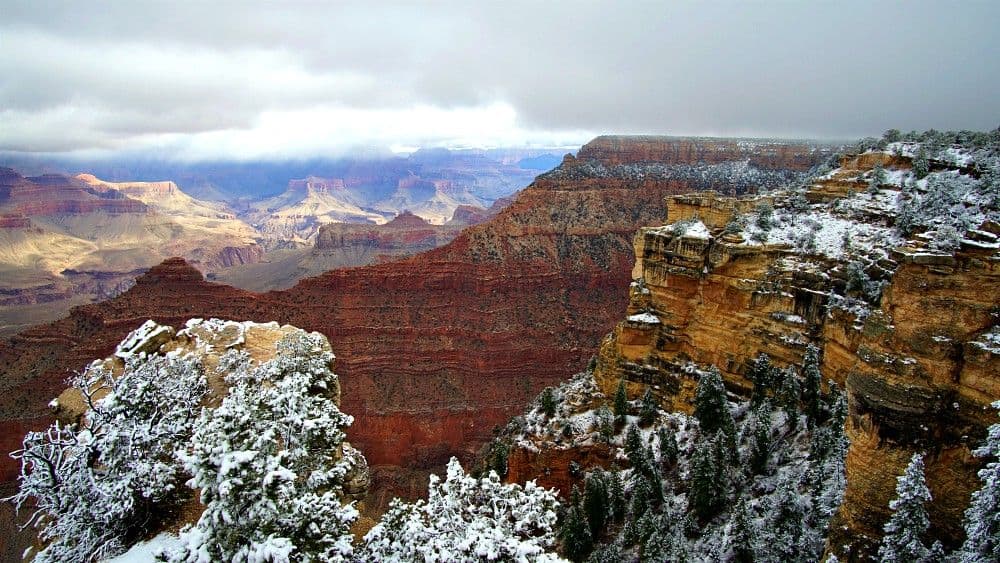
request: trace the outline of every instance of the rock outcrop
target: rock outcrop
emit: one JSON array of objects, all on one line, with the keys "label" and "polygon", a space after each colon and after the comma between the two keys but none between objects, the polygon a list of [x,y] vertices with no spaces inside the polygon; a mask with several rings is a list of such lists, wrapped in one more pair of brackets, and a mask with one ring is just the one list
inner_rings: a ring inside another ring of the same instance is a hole
[{"label": "rock outcrop", "polygon": [[[627,286],[634,261],[632,238],[636,228],[661,219],[666,195],[736,185],[744,189],[781,183],[798,176],[803,157],[817,164],[829,152],[796,144],[787,150],[789,168],[767,170],[744,165],[755,149],[731,154],[740,166],[658,163],[654,166],[607,167],[583,154],[538,179],[490,222],[468,228],[447,246],[396,262],[330,272],[304,280],[291,289],[259,295],[205,282],[199,273],[180,260],[170,260],[150,270],[131,290],[111,301],[77,308],[68,319],[28,331],[0,345],[0,363],[8,406],[0,411],[6,421],[41,415],[67,373],[83,360],[107,355],[124,335],[147,318],[175,326],[194,316],[281,322],[324,333],[341,359],[338,369],[344,391],[343,410],[357,418],[349,437],[365,453],[377,476],[381,465],[401,490],[408,487],[398,468],[419,470],[443,465],[452,454],[468,461],[496,427],[518,412],[541,388],[581,369],[628,304],[621,288]],[[700,140],[662,139],[675,153]]]},{"label": "rock outcrop", "polygon": [[[852,544],[854,558],[872,552],[888,517],[897,479],[915,452],[926,452],[927,478],[934,499],[929,507],[935,535],[952,546],[961,538],[963,515],[971,492],[981,486],[975,472],[981,463],[969,453],[997,417],[990,404],[1000,398],[1000,346],[996,346],[1000,291],[999,230],[989,222],[970,232],[953,252],[929,249],[926,240],[907,240],[892,229],[901,177],[910,170],[910,158],[875,152],[841,158],[839,169],[821,177],[803,194],[787,193],[768,198],[734,199],[709,194],[674,196],[667,202],[669,226],[642,228],[635,238],[636,261],[625,318],[603,342],[594,375],[602,392],[610,396],[623,379],[632,399],[651,389],[666,409],[691,412],[696,379],[691,376],[693,365],[714,364],[722,371],[728,390],[746,396],[753,385],[745,376],[750,360],[765,352],[776,365],[800,364],[808,343],[823,349],[823,375],[846,390],[851,411],[846,431],[851,443],[846,462],[847,492],[841,511],[831,527],[830,543],[836,551]],[[753,221],[771,207],[785,210],[768,243],[752,239],[743,216]],[[849,249],[868,244],[878,257],[879,247],[895,249],[861,269]],[[892,176],[877,192],[864,194],[876,163],[887,168]],[[841,295],[884,284],[881,294],[869,293],[866,301]],[[832,241],[826,233],[847,233]]]},{"label": "rock outcrop", "polygon": [[[345,255],[343,266],[361,265],[366,263],[410,255],[442,246],[456,237],[463,227],[455,226],[433,225],[422,218],[408,211],[404,211],[384,225],[365,225],[346,223],[334,223],[323,225],[317,235],[314,248],[317,253],[341,253]],[[348,260],[347,256],[357,256],[357,260]],[[367,257],[370,255],[378,256],[377,259]]]}]

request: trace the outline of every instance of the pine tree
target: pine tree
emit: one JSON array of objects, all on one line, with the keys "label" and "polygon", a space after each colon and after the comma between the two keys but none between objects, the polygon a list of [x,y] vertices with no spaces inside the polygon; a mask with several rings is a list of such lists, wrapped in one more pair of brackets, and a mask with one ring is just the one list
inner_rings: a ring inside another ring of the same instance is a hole
[{"label": "pine tree", "polygon": [[770,457],[771,439],[771,414],[769,406],[766,402],[755,410],[748,420],[752,430],[751,439],[748,451],[748,466],[754,475],[764,474],[767,468]]},{"label": "pine tree", "polygon": [[579,501],[579,492],[574,484],[571,495],[572,499],[558,535],[562,548],[562,553],[569,559],[576,562],[583,561],[593,548],[593,539],[587,519]]},{"label": "pine tree", "polygon": [[747,371],[747,377],[753,384],[753,390],[751,398],[751,406],[756,407],[766,398],[769,391],[773,385],[773,368],[767,354],[760,353],[752,363]]},{"label": "pine tree", "polygon": [[755,529],[750,514],[748,505],[745,499],[741,498],[734,509],[730,520],[728,534],[729,547],[732,552],[733,560],[739,563],[751,563],[756,560],[756,538]]},{"label": "pine tree", "polygon": [[673,523],[662,516],[658,520],[657,524],[645,542],[642,549],[641,561],[669,561],[671,546],[673,535]]},{"label": "pine tree", "polygon": [[802,503],[802,499],[798,494],[798,481],[790,475],[778,483],[777,490],[787,491],[778,497],[772,512],[774,518],[770,526],[773,536],[768,549],[779,561],[787,561],[802,560],[800,539],[802,535],[805,522],[806,511]]},{"label": "pine tree", "polygon": [[702,372],[696,391],[694,416],[699,421],[701,432],[707,435],[713,434],[718,430],[726,427],[727,421],[732,423],[732,416],[728,408],[725,389],[720,372],[716,367],[712,366],[707,372]]},{"label": "pine tree", "polygon": [[592,538],[599,538],[608,518],[610,500],[606,483],[603,474],[595,472],[589,474],[585,480],[585,497],[583,506],[587,517]]},{"label": "pine tree", "polygon": [[624,424],[628,411],[628,401],[626,392],[624,379],[620,379],[614,398],[614,414],[616,418],[616,422],[620,424]]},{"label": "pine tree", "polygon": [[226,366],[229,391],[218,408],[203,410],[191,440],[191,450],[179,454],[192,477],[188,484],[199,489],[205,509],[197,523],[181,533],[182,550],[176,554],[176,560],[199,559],[226,560],[239,559],[241,554],[296,550],[304,558],[333,559],[351,556],[350,526],[359,514],[352,504],[341,498],[345,478],[364,462],[361,454],[344,448],[345,430],[354,419],[338,410],[336,402],[325,390],[335,388],[337,377],[329,371],[332,353],[317,354],[322,336],[316,333],[287,337],[278,343],[278,356],[256,366],[246,352],[230,352],[221,359],[220,366]]},{"label": "pine tree", "polygon": [[608,409],[606,405],[601,405],[597,411],[597,417],[598,431],[601,438],[605,443],[609,443],[615,434],[614,427],[614,419],[610,409]]},{"label": "pine tree", "polygon": [[886,562],[907,561],[926,561],[930,553],[922,540],[929,527],[929,520],[924,504],[932,499],[925,481],[923,455],[918,453],[912,457],[903,475],[897,478],[896,498],[890,502],[889,507],[894,512],[884,527],[885,532],[878,553],[879,560]]},{"label": "pine tree", "polygon": [[819,421],[821,410],[821,385],[822,377],[819,365],[819,349],[813,345],[808,345],[804,356],[802,367],[804,380],[802,390],[802,401],[805,413],[808,417],[808,423],[810,428],[814,427]]},{"label": "pine tree", "polygon": [[928,176],[930,167],[927,152],[922,144],[912,161],[912,169],[915,176],[918,180]]},{"label": "pine tree", "polygon": [[876,163],[873,168],[868,187],[868,193],[872,195],[877,195],[880,187],[887,182],[887,177],[884,169],[881,163]]},{"label": "pine tree", "polygon": [[630,424],[627,431],[624,447],[624,450],[632,466],[638,469],[642,467],[645,461],[644,450],[641,437],[637,428],[634,424]]},{"label": "pine tree", "polygon": [[[973,493],[970,504],[965,513],[965,529],[967,538],[960,551],[961,561],[965,563],[981,563],[1000,561],[1000,460],[1000,424],[993,424],[988,430],[986,442],[974,452],[976,456],[993,458],[978,474],[983,483],[983,487]],[[1000,400],[992,405],[1000,410]]]},{"label": "pine tree", "polygon": [[647,387],[641,401],[640,412],[640,424],[647,426],[653,423],[659,408],[659,406],[652,394],[651,388]]},{"label": "pine tree", "polygon": [[673,467],[677,462],[679,452],[674,431],[670,426],[664,425],[659,428],[657,432],[658,441],[660,449],[660,457],[661,465],[665,468]]},{"label": "pine tree", "polygon": [[624,488],[619,472],[615,470],[608,472],[608,484],[607,486],[609,498],[609,516],[616,522],[621,522],[625,515],[626,509],[626,504]]},{"label": "pine tree", "polygon": [[776,397],[780,406],[786,411],[789,427],[793,429],[797,427],[799,414],[798,403],[801,393],[801,386],[798,379],[798,374],[793,366],[789,366],[780,372],[780,380],[778,392]]},{"label": "pine tree", "polygon": [[508,471],[509,446],[504,442],[500,440],[495,440],[492,445],[491,459],[490,468],[502,477],[507,475]]},{"label": "pine tree", "polygon": [[699,519],[704,522],[710,519],[718,513],[725,501],[725,492],[728,487],[724,480],[724,461],[719,459],[719,453],[721,449],[718,443],[719,439],[718,435],[712,438],[702,437],[697,444],[691,466],[690,502],[692,509]]},{"label": "pine tree", "polygon": [[632,519],[638,520],[650,508],[652,493],[653,495],[651,484],[641,475],[637,475],[632,491],[631,506]]},{"label": "pine tree", "polygon": [[550,387],[546,387],[543,391],[540,398],[540,404],[542,412],[548,417],[551,417],[555,414],[557,405],[553,389]]},{"label": "pine tree", "polygon": [[494,561],[526,560],[551,563],[563,560],[550,551],[556,540],[558,503],[555,491],[540,488],[530,481],[523,486],[502,483],[495,472],[480,480],[467,475],[453,457],[447,467],[447,474],[443,483],[437,475],[431,476],[426,499],[410,503],[394,500],[383,518],[364,538],[364,543],[354,559],[339,557],[269,557],[265,554],[232,559],[242,561],[477,561],[487,552]]}]

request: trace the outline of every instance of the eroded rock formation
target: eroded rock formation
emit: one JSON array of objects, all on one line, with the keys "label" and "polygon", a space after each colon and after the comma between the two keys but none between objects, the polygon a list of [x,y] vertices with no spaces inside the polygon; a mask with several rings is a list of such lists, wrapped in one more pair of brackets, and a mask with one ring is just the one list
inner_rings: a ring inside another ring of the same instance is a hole
[{"label": "eroded rock formation", "polygon": [[[632,238],[637,227],[661,220],[666,195],[736,185],[742,189],[783,183],[828,154],[809,145],[787,146],[787,162],[773,161],[774,168],[746,167],[754,147],[731,154],[739,165],[660,162],[648,165],[623,156],[626,167],[607,166],[589,156],[588,147],[553,172],[540,177],[491,221],[468,229],[446,246],[397,262],[329,272],[303,281],[289,290],[258,295],[207,282],[182,260],[170,260],[150,270],[132,289],[112,301],[76,308],[69,318],[28,331],[0,345],[0,369],[7,399],[0,412],[6,421],[41,416],[69,370],[90,359],[107,355],[124,335],[148,318],[176,326],[193,316],[284,322],[326,334],[340,359],[338,370],[344,390],[343,410],[357,418],[348,434],[374,467],[377,481],[381,465],[395,487],[408,489],[400,468],[423,469],[440,466],[453,454],[468,461],[497,425],[503,424],[543,388],[581,369],[623,312],[628,300],[621,288],[627,286],[634,261]],[[715,141],[662,139],[667,154],[686,154]],[[632,141],[625,137],[616,141],[627,148]]]},{"label": "eroded rock formation", "polygon": [[[829,533],[833,548],[854,545],[853,556],[872,552],[887,518],[897,479],[915,452],[926,452],[927,479],[934,498],[929,511],[936,536],[953,545],[961,538],[963,514],[971,492],[981,486],[975,473],[981,463],[970,453],[997,415],[989,405],[1000,397],[1000,347],[995,345],[1000,301],[999,229],[989,221],[967,234],[955,251],[934,250],[924,241],[891,237],[900,178],[910,167],[909,158],[876,152],[842,158],[838,169],[820,178],[803,194],[738,200],[708,194],[676,196],[667,200],[669,226],[641,229],[635,238],[636,260],[626,316],[602,344],[594,378],[609,397],[623,378],[632,399],[651,388],[665,408],[690,412],[696,385],[690,366],[713,364],[721,370],[730,391],[747,396],[752,384],[745,376],[750,360],[765,352],[776,365],[800,364],[807,344],[823,348],[823,375],[847,390],[850,409],[846,499]],[[851,270],[849,248],[868,236],[893,250],[866,268],[884,277],[886,285],[872,303],[835,297],[854,285],[869,283],[866,273]],[[802,222],[804,235],[794,243],[781,236],[771,244],[749,240],[741,215],[760,216],[761,204],[788,209],[787,221]],[[896,179],[874,193],[853,197],[866,189],[876,163],[885,166]],[[842,241],[814,240],[826,230],[847,229]],[[808,202],[829,204],[834,211],[810,214]],[[815,216],[829,224],[805,227]]]}]

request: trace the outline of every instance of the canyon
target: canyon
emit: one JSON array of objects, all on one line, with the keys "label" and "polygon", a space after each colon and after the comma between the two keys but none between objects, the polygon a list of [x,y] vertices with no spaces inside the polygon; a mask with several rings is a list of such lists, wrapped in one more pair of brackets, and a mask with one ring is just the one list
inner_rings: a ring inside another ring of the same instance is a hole
[{"label": "canyon", "polygon": [[[609,158],[597,149],[606,145],[631,146],[632,138],[601,137],[565,159],[558,169],[540,176],[491,220],[468,228],[445,246],[394,262],[331,271],[303,280],[290,289],[259,294],[205,281],[202,274],[183,259],[168,259],[140,276],[132,288],[111,300],[74,308],[68,318],[24,331],[0,344],[3,397],[0,414],[5,435],[48,418],[48,401],[62,389],[66,374],[97,357],[106,357],[126,334],[148,319],[178,327],[192,317],[212,317],[289,324],[326,334],[336,355],[343,394],[342,409],[356,418],[348,437],[368,458],[373,476],[373,510],[379,510],[393,493],[411,497],[424,487],[426,471],[441,467],[453,454],[466,461],[540,390],[584,368],[600,342],[625,311],[634,260],[632,237],[637,228],[662,220],[665,196],[715,188],[740,193],[778,186],[804,178],[811,168],[830,157],[835,147],[805,143],[790,143],[781,154],[757,165],[749,163],[757,144],[748,142],[724,160],[707,162],[698,156],[719,143],[711,139],[659,138],[679,160],[648,163],[643,155]],[[16,469],[7,460],[2,467],[8,480]]]},{"label": "canyon", "polygon": [[[435,149],[418,151],[408,157],[389,156],[279,164],[262,163],[191,165],[180,163],[92,163],[91,168],[116,180],[110,181],[92,173],[25,176],[5,167],[0,174],[0,270],[4,275],[0,290],[0,335],[11,335],[29,326],[65,316],[73,306],[105,300],[129,288],[140,273],[169,256],[182,256],[211,279],[258,291],[288,288],[304,277],[340,267],[355,266],[413,254],[449,242],[464,226],[484,221],[504,206],[513,192],[529,183],[548,154],[535,148],[476,151]],[[398,223],[387,226],[386,236],[398,239],[380,246],[363,238],[381,239],[380,226],[407,210],[435,224],[435,236],[399,237],[408,226]],[[358,236],[348,234],[342,249],[331,249],[315,242],[325,224],[358,224]],[[285,180],[284,191],[274,196],[246,197],[245,190],[269,190],[282,174],[296,174],[305,171],[323,172]],[[155,172],[179,181],[137,181]],[[189,189],[211,199],[199,199],[187,193]],[[52,168],[30,163],[29,169]]]}]

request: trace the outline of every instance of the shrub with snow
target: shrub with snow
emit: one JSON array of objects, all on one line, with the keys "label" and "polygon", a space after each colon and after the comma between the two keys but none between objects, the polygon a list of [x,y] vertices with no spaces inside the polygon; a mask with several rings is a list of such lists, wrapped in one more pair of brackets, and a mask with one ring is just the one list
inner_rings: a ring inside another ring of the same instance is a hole
[{"label": "shrub with snow", "polygon": [[256,366],[245,352],[228,351],[220,362],[231,390],[217,409],[205,409],[198,419],[189,450],[179,454],[192,477],[188,485],[200,490],[205,510],[196,524],[181,531],[182,547],[171,554],[172,561],[338,561],[352,554],[350,526],[359,514],[352,504],[344,502],[342,491],[345,478],[354,467],[357,457],[343,454],[344,430],[353,418],[341,412],[327,391],[334,387],[336,377],[328,368],[333,356],[321,346],[322,335],[299,333],[279,341],[279,355]]},{"label": "shrub with snow", "polygon": [[165,509],[191,495],[183,485],[185,476],[182,464],[174,457],[174,450],[189,439],[207,383],[201,366],[187,358],[137,355],[126,358],[124,371],[118,376],[96,362],[72,382],[89,407],[79,425],[63,426],[57,422],[46,431],[27,433],[22,448],[11,455],[22,462],[19,491],[12,499],[20,509],[31,505],[35,511],[30,521],[40,526],[40,539],[51,542],[35,557],[35,561],[71,562],[98,559],[119,553],[148,530]]},{"label": "shrub with snow", "polygon": [[477,479],[466,474],[457,460],[453,458],[448,464],[446,477],[443,482],[435,475],[431,475],[427,501],[419,500],[412,504],[394,500],[380,522],[366,536],[358,558],[363,561],[411,561],[418,562],[485,561],[552,562],[563,560],[549,550],[554,546],[557,502],[555,491],[543,489],[529,481],[525,486],[502,484],[494,471],[487,478]]}]

